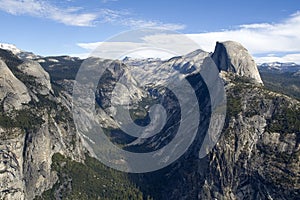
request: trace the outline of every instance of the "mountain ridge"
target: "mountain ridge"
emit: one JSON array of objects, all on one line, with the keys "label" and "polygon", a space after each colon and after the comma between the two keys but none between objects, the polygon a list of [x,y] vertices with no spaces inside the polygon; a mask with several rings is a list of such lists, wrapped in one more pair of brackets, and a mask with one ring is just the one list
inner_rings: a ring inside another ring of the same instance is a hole
[{"label": "mountain ridge", "polygon": [[[199,151],[205,130],[200,128],[193,144],[181,158],[167,167],[155,172],[135,175],[117,172],[102,165],[99,161],[91,158],[92,154],[84,140],[77,130],[72,118],[72,90],[77,72],[83,60],[53,57],[41,59],[39,64],[49,72],[44,72],[36,62],[23,62],[7,51],[0,53],[4,68],[15,76],[17,81],[12,80],[10,86],[21,82],[31,98],[30,102],[21,105],[21,110],[15,111],[10,106],[5,111],[1,110],[0,121],[0,175],[2,182],[0,193],[1,199],[114,199],[210,199],[296,199],[300,193],[299,177],[300,149],[299,143],[300,119],[300,101],[268,90],[261,84],[253,84],[249,71],[239,68],[239,64],[245,64],[233,53],[240,50],[239,46],[231,51],[227,49],[218,52],[221,58],[225,58],[228,67],[217,65],[221,70],[220,75],[223,79],[228,98],[227,103],[227,115],[220,139],[211,152],[204,159],[199,159]],[[139,76],[147,82],[147,76],[151,76],[155,68],[181,71],[186,78],[190,80],[200,101],[205,108],[209,108],[210,102],[203,81],[195,72],[201,68],[202,61],[211,54],[200,54],[176,57],[163,63],[151,60],[152,68],[144,78],[141,72],[135,76],[129,70],[130,64],[113,61],[110,69],[101,81],[96,96],[100,102],[96,107],[97,115],[86,115],[93,123],[101,121],[106,125],[105,130],[112,140],[117,141],[121,138],[130,143],[132,138],[124,137],[111,115],[109,108],[110,95],[116,82],[124,75],[128,78]],[[179,111],[173,110],[173,96],[169,94],[161,99],[171,102],[167,105],[171,114],[164,134],[153,138],[154,142],[145,145],[158,147],[168,143],[176,131],[174,123],[180,119]],[[147,106],[152,102],[156,102],[162,98],[158,95],[156,100],[131,96],[135,103],[131,114],[142,124],[147,124]],[[207,123],[209,113],[202,112],[201,123]],[[1,103],[6,99],[7,93],[0,91],[3,96]],[[87,119],[82,119],[82,125],[88,127]],[[254,64],[248,56],[251,69]],[[242,55],[246,52],[242,48]],[[218,61],[218,55],[214,58]],[[5,88],[10,88],[4,84]]]},{"label": "mountain ridge", "polygon": [[35,53],[25,51],[20,49],[16,46],[13,44],[4,43],[0,43],[0,49],[2,49],[10,51],[15,55],[19,57],[19,58],[23,60],[34,59],[40,58],[41,56],[34,54]]}]

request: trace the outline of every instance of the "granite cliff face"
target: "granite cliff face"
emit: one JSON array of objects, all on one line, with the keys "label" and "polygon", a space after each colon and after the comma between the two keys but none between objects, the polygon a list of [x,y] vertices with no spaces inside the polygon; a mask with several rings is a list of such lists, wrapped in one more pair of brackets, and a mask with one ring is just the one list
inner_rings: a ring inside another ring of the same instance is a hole
[{"label": "granite cliff face", "polygon": [[[183,176],[165,193],[172,194],[171,199],[264,199],[296,199],[299,194],[300,189],[299,180],[299,161],[300,163],[299,132],[300,128],[299,119],[300,103],[286,96],[269,91],[259,86],[255,86],[250,82],[235,79],[234,76],[226,75],[229,81],[227,86],[228,98],[228,116],[226,124],[220,139],[211,153],[204,159],[198,160],[193,156],[187,157],[177,164],[178,169],[173,173],[167,174],[166,177],[171,180]],[[190,161],[189,165],[184,164]],[[164,196],[165,200],[169,197]]]},{"label": "granite cliff face", "polygon": [[219,68],[220,71],[224,71],[236,73],[237,75],[251,78],[255,80],[255,82],[262,84],[262,81],[258,71],[257,66],[254,60],[250,54],[249,53],[247,49],[240,44],[236,42],[231,41],[227,41],[225,42],[217,42],[214,53],[213,53],[212,57],[216,64]]},{"label": "granite cliff face", "polygon": [[[150,173],[134,175],[118,172],[108,169],[88,155],[88,145],[83,142],[72,119],[72,92],[74,76],[83,60],[64,57],[38,58],[37,62],[29,61],[23,62],[8,51],[0,50],[0,100],[1,104],[0,127],[0,199],[141,199],[149,197],[156,199],[271,199],[296,199],[300,194],[300,148],[299,144],[300,126],[300,102],[285,95],[273,92],[265,88],[252,58],[244,47],[235,42],[217,43],[215,52],[211,55],[200,50],[184,56],[173,58],[167,61],[155,60],[139,60],[109,61],[112,65],[98,85],[95,100],[98,104],[97,117],[87,114],[91,119],[101,123],[113,140],[124,139],[132,151],[137,144],[132,144],[132,138],[124,137],[118,128],[119,124],[112,117],[113,110],[110,104],[113,88],[124,74],[126,81],[133,82],[131,99],[137,103],[133,105],[132,115],[138,118],[138,124],[147,124],[149,118],[135,113],[147,112],[146,108],[153,100],[144,92],[143,83],[149,92],[163,83],[173,69],[182,73],[194,86],[202,111],[200,121],[203,125],[209,122],[209,113],[204,112],[210,102],[203,80],[196,74],[208,56],[212,57],[220,71],[220,75],[224,81],[227,94],[227,113],[225,125],[218,143],[206,157],[199,159],[199,149],[207,130],[200,130],[188,151],[178,160],[164,169]],[[172,116],[168,120],[165,134],[154,138],[146,143],[147,147],[159,148],[168,143],[176,132],[175,122],[180,121],[180,112],[174,111],[174,98],[170,95],[164,98]],[[154,84],[148,84],[153,78],[161,81]],[[104,60],[91,58],[96,62],[100,63]],[[63,77],[65,71],[70,72]],[[83,126],[86,120],[82,118]],[[158,73],[162,77],[155,77]],[[122,103],[122,94],[119,99]],[[140,86],[139,81],[144,81]],[[44,69],[48,70],[49,74]]]},{"label": "granite cliff face", "polygon": [[42,95],[47,95],[51,92],[53,93],[52,87],[50,81],[50,77],[48,73],[41,67],[39,63],[32,61],[25,61],[25,62],[18,66],[17,67],[23,74],[35,80],[36,84],[36,85],[33,86],[36,88],[32,88],[34,93],[38,93]]},{"label": "granite cliff face", "polygon": [[54,96],[50,82],[50,76],[37,63],[31,62],[27,62],[23,63],[11,53],[1,50],[0,62],[1,80],[0,92],[1,98],[0,133],[0,175],[1,179],[0,190],[0,199],[32,199],[36,196],[41,194],[46,190],[51,188],[58,179],[56,173],[51,170],[51,159],[52,155],[58,152],[80,162],[84,157],[84,149],[79,141],[79,137],[76,133],[75,127],[71,119],[70,108],[68,104],[64,103],[64,96]]},{"label": "granite cliff face", "polygon": [[5,62],[0,59],[0,86],[1,84],[0,91],[0,101],[2,104],[5,111],[12,109],[20,109],[22,108],[22,104],[24,104],[28,103],[31,99],[29,92],[25,85],[19,80],[17,79],[7,66]]}]

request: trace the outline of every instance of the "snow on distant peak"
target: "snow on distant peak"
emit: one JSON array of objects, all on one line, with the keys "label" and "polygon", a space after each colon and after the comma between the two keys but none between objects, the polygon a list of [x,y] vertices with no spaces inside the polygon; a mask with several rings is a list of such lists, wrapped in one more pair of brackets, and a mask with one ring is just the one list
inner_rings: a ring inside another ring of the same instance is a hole
[{"label": "snow on distant peak", "polygon": [[279,72],[279,73],[290,72],[294,73],[295,72],[300,71],[300,65],[297,64],[292,62],[283,62],[285,63],[279,62],[271,62],[269,63],[265,63],[258,65],[258,68],[262,71]]},{"label": "snow on distant peak", "polygon": [[11,51],[12,53],[16,55],[22,52],[23,51],[19,49],[14,45],[12,44],[0,43],[0,48],[2,49]]},{"label": "snow on distant peak", "polygon": [[285,63],[279,62],[271,62],[269,63],[264,63],[259,65],[262,67],[275,67],[273,68],[280,67],[287,67],[300,66],[295,63],[291,62],[283,62]]},{"label": "snow on distant peak", "polygon": [[30,52],[24,51],[16,47],[15,45],[11,44],[4,43],[0,43],[0,49],[2,49],[10,51],[15,55],[19,57],[20,59],[25,60],[29,60],[41,58],[41,56],[36,55]]}]

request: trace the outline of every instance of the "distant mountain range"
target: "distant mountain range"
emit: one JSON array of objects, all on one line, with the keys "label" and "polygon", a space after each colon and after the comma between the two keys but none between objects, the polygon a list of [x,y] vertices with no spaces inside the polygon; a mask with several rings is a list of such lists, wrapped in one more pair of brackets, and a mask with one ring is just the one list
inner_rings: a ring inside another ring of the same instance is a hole
[{"label": "distant mountain range", "polygon": [[292,73],[298,73],[299,75],[300,69],[300,65],[297,64],[292,62],[287,62],[283,63],[279,62],[269,62],[271,63],[267,63],[259,64],[258,67],[259,71],[269,72],[280,73],[287,73],[285,72]]},{"label": "distant mountain range", "polygon": [[[297,64],[293,62],[269,62],[267,63],[258,64],[258,66],[257,64],[259,71],[263,71],[281,73],[289,72],[293,73],[298,72],[296,73],[300,75],[300,64]],[[40,63],[44,61],[41,60],[37,60],[43,58],[43,56],[37,55],[31,52],[25,51],[18,48],[13,44],[1,43],[0,44],[0,48],[3,49],[11,51],[14,55],[18,56],[20,59],[25,60],[36,60]],[[161,62],[161,60],[157,58],[150,58],[142,60],[140,59],[135,59],[130,57],[126,57],[122,60],[125,62],[133,64],[134,63],[137,65],[141,64],[141,62],[146,62],[144,61],[151,62]],[[50,59],[52,58],[50,57],[46,57]],[[80,58],[76,58],[77,61]],[[53,58],[54,60],[54,55]],[[63,56],[58,56],[61,57]]]}]

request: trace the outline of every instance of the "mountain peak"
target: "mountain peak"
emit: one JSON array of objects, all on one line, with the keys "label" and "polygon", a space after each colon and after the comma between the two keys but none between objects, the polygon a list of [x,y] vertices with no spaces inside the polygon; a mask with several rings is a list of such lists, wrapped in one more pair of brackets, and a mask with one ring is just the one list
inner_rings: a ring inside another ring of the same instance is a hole
[{"label": "mountain peak", "polygon": [[0,43],[0,48],[3,49],[11,51],[12,53],[16,55],[17,54],[21,53],[23,51],[21,50],[14,45],[15,44]]},{"label": "mountain peak", "polygon": [[24,51],[16,47],[14,44],[0,43],[0,49],[2,49],[10,51],[15,55],[21,59],[22,60],[24,60],[37,59],[42,57],[34,54],[35,53]]},{"label": "mountain peak", "polygon": [[224,71],[236,73],[237,75],[244,76],[250,78],[252,78],[256,82],[260,84],[263,84],[255,62],[253,58],[245,47],[243,47],[240,43],[232,41],[226,41],[224,42],[217,42],[216,45],[214,53],[212,54],[212,58],[218,67],[220,71]]}]

